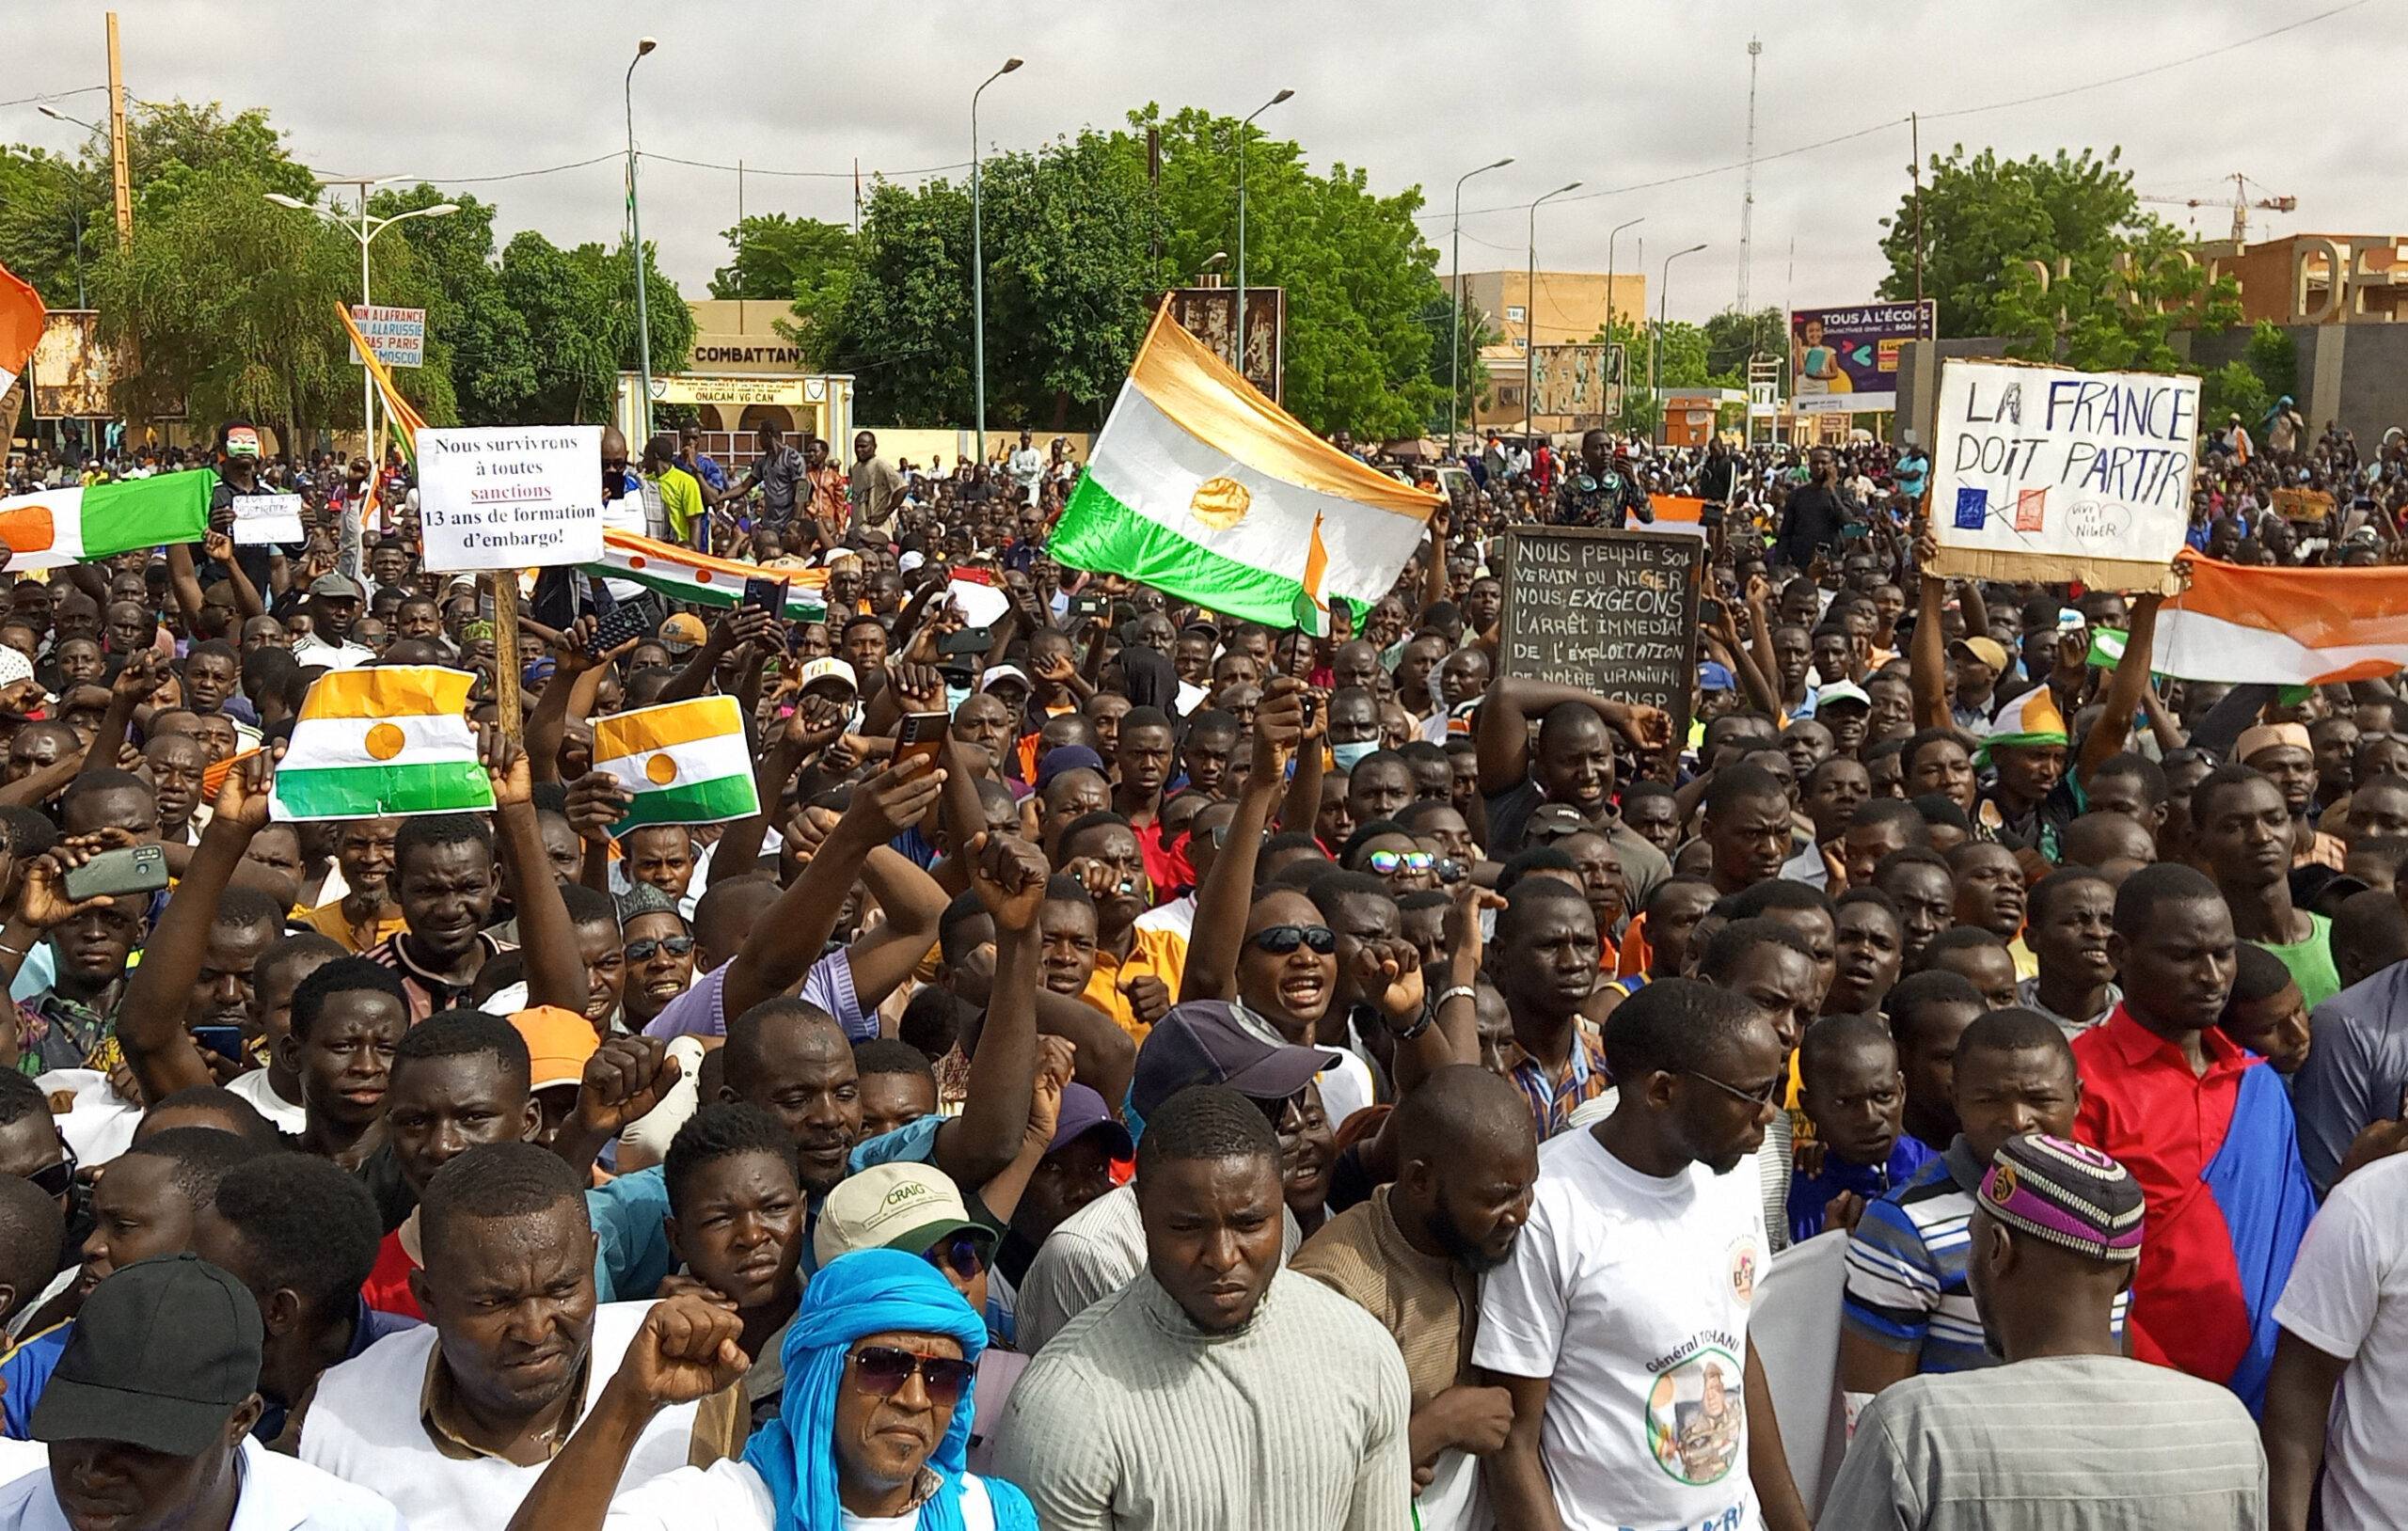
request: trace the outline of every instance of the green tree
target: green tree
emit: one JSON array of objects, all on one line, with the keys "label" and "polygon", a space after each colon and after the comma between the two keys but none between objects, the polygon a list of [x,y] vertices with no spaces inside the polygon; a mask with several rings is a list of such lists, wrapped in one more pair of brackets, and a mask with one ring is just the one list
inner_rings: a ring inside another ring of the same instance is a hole
[{"label": "green tree", "polygon": [[79,276],[87,278],[81,290],[88,298],[88,268],[114,241],[111,189],[104,168],[21,145],[0,146],[0,263],[35,287],[47,306],[57,309],[89,305],[79,301]]},{"label": "green tree", "polygon": [[2128,235],[2144,228],[2130,171],[2117,168],[2121,150],[2068,155],[2063,149],[2048,159],[2002,160],[1988,148],[1971,155],[1961,144],[1929,157],[1919,221],[1912,193],[1902,197],[1897,213],[1883,221],[1882,251],[1891,265],[1877,296],[1893,302],[1916,296],[1917,234],[1921,232],[1922,293],[1938,300],[1939,332],[1943,338],[2004,334],[2004,288],[2023,262],[2037,260],[2053,269],[2061,259],[2070,259],[2078,270],[2104,269]]},{"label": "green tree", "polygon": [[[461,423],[474,425],[512,423],[531,418],[523,410],[537,387],[538,350],[524,316],[507,300],[494,259],[494,206],[467,195],[451,195],[424,182],[403,191],[381,192],[371,199],[371,214],[385,217],[450,201],[461,211],[445,216],[410,220],[379,236],[376,245],[404,242],[424,264],[436,289],[427,306],[430,358],[440,348],[446,360]],[[411,387],[406,370],[397,374],[405,391]]]},{"label": "green tree", "polygon": [[2052,361],[2087,371],[2124,370],[2166,372],[2181,370],[2185,360],[2170,344],[2169,334],[2178,325],[2210,334],[2241,320],[2239,283],[2228,275],[2210,282],[2178,230],[2161,220],[2147,219],[2130,231],[2058,260],[2047,270],[2027,261],[2011,266],[1999,287],[1991,317],[1995,331],[2008,339],[2008,355],[2029,360]]},{"label": "green tree", "polygon": [[738,226],[723,231],[731,251],[730,262],[715,271],[708,287],[712,297],[791,302],[803,315],[819,316],[841,305],[844,290],[858,268],[855,236],[846,225],[777,213],[745,217]]},{"label": "green tree", "polygon": [[1707,371],[1711,377],[1732,380],[1718,386],[1744,387],[1749,358],[1761,352],[1780,355],[1786,345],[1787,315],[1779,307],[1766,307],[1751,315],[1729,308],[1709,318],[1703,326],[1707,344]]},{"label": "green tree", "polygon": [[2289,334],[2273,322],[2261,320],[2255,324],[2243,355],[2248,367],[2263,384],[2270,401],[2287,396],[2297,398],[2297,344]]},{"label": "green tree", "polygon": [[2227,413],[2237,413],[2253,427],[2265,414],[2273,400],[2261,377],[2245,362],[2238,358],[2202,375],[2201,420],[2221,422]]}]

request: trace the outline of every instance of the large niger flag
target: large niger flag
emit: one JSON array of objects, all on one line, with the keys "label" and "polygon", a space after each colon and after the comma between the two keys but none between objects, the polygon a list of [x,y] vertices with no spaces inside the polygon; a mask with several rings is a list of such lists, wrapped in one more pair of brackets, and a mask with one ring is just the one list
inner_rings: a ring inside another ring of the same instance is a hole
[{"label": "large niger flag", "polygon": [[2158,619],[2152,670],[2184,679],[2305,686],[2390,675],[2408,662],[2408,569],[2389,566],[2363,568],[2303,568],[2234,565],[2184,553],[2180,561],[2191,576],[2188,588],[2164,603]]},{"label": "large niger flag", "polygon": [[492,810],[496,802],[465,712],[475,677],[468,672],[430,666],[369,667],[324,674],[308,690],[286,752],[276,772],[271,799],[272,817],[285,820],[322,820]]},{"label": "large niger flag", "polygon": [[614,828],[618,833],[648,824],[708,824],[747,817],[759,811],[752,761],[737,700],[726,696],[714,696],[627,711],[594,719],[593,767],[612,777],[633,797],[629,810]]},{"label": "large niger flag", "polygon": [[1128,576],[1225,613],[1279,627],[1326,633],[1326,603],[1335,598],[1367,606],[1387,592],[1421,540],[1440,496],[1405,485],[1330,447],[1238,375],[1171,319],[1166,307],[1156,319],[1092,452],[1090,465],[1054,532],[1049,550],[1063,564]]},{"label": "large niger flag", "polygon": [[203,540],[216,475],[210,469],[198,469],[77,488],[70,487],[0,498],[0,540],[9,548],[11,574],[52,569],[132,550]]}]

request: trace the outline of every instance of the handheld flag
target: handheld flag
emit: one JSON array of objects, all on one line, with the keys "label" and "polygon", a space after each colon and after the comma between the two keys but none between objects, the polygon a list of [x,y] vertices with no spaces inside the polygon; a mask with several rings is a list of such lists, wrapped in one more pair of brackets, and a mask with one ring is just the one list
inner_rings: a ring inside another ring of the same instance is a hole
[{"label": "handheld flag", "polygon": [[411,403],[401,395],[390,373],[375,356],[346,306],[338,302],[336,308],[340,321],[372,378],[397,443],[409,462],[416,463],[415,433],[427,423]]},{"label": "handheld flag", "polygon": [[676,601],[730,608],[741,604],[747,580],[775,574],[789,581],[784,615],[793,621],[823,621],[826,615],[824,569],[771,571],[758,565],[736,562],[628,533],[605,529],[603,560],[581,566],[589,573],[634,582]]},{"label": "handheld flag", "polygon": [[1175,597],[1273,626],[1325,633],[1330,600],[1366,607],[1386,593],[1426,534],[1428,518],[1444,497],[1401,482],[1334,449],[1258,390],[1177,324],[1165,307],[1158,314],[1092,452],[1090,464],[1056,529],[1049,551],[1066,565],[1140,579]]},{"label": "handheld flag", "polygon": [[5,399],[19,377],[23,376],[44,328],[46,308],[35,289],[0,265],[0,399]]},{"label": "handheld flag", "polygon": [[0,498],[0,541],[9,548],[11,574],[52,569],[140,548],[199,542],[206,536],[209,509],[217,476],[206,468],[79,487],[67,487]]},{"label": "handheld flag", "polygon": [[747,817],[760,812],[757,793],[738,702],[730,696],[713,696],[628,711],[594,719],[594,769],[610,775],[634,799],[626,813],[614,828],[618,834],[649,824],[708,824]]},{"label": "handheld flag", "polygon": [[465,712],[475,675],[432,665],[363,668],[328,673],[315,682],[306,695],[290,743],[274,779],[270,815],[277,820],[340,819],[492,810],[496,800]]},{"label": "handheld flag", "polygon": [[2185,553],[2178,561],[2191,576],[2188,588],[2164,602],[2160,613],[2152,668],[2160,673],[2185,679],[2310,686],[2391,675],[2408,659],[2408,570],[2395,566],[2328,568],[2235,565]]}]

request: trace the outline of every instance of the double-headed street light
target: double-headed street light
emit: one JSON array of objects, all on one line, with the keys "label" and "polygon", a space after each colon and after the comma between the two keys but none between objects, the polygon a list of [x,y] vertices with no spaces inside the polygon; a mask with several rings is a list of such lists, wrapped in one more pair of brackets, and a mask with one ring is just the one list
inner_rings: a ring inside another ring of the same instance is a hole
[{"label": "double-headed street light", "polygon": [[644,445],[651,439],[652,390],[650,371],[646,260],[641,229],[638,197],[638,166],[632,122],[632,74],[637,63],[657,47],[657,39],[649,36],[641,38],[623,82],[626,134],[626,171],[629,221],[634,260],[640,369],[640,394],[637,417]]},{"label": "double-headed street light", "polygon": [[1512,165],[1514,158],[1508,156],[1465,173],[1455,182],[1453,205],[1452,299],[1450,342],[1449,435],[1448,450],[1455,450],[1460,390],[1460,371],[1462,296],[1460,253],[1461,194],[1465,182],[1478,175]]},{"label": "double-headed street light", "polygon": [[980,166],[982,151],[977,128],[977,103],[984,89],[996,80],[1023,67],[1023,59],[1010,56],[973,92],[970,116],[973,139],[974,278],[974,422],[977,460],[983,466],[987,461],[985,440],[987,420],[984,355],[982,204]]},{"label": "double-headed street light", "polygon": [[1244,350],[1247,331],[1245,308],[1247,284],[1245,272],[1247,132],[1252,121],[1263,112],[1292,98],[1294,90],[1283,87],[1270,100],[1242,119],[1237,138],[1238,170],[1238,218],[1236,258],[1235,333],[1236,342],[1235,369],[1243,378],[1245,372]]},{"label": "double-headed street light", "polygon": [[[281,193],[266,193],[266,199],[279,206],[313,214],[354,235],[360,248],[360,303],[363,308],[371,306],[370,245],[387,228],[413,219],[445,216],[461,211],[455,203],[444,202],[386,217],[372,217],[366,209],[369,188],[408,178],[391,177],[324,180],[321,186],[354,186],[358,194],[356,221],[338,209],[318,206]],[[373,379],[363,365],[363,434],[367,452],[373,454]]]}]

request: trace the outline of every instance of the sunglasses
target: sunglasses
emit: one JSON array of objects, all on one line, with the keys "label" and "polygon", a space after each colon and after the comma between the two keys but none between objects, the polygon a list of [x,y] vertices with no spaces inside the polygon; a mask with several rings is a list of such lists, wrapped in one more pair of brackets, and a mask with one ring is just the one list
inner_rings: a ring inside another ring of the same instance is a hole
[{"label": "sunglasses", "polygon": [[66,1151],[61,1162],[47,1166],[24,1177],[43,1193],[55,1198],[66,1195],[71,1187],[78,1168],[77,1160],[71,1151]]},{"label": "sunglasses", "polygon": [[985,1241],[969,1230],[959,1230],[930,1246],[923,1255],[929,1264],[966,1282],[974,1280],[987,1269],[987,1251]]},{"label": "sunglasses", "polygon": [[663,939],[645,938],[626,943],[624,954],[628,960],[640,963],[649,960],[663,949],[671,955],[682,957],[690,954],[697,945],[694,938],[682,936]]},{"label": "sunglasses", "polygon": [[866,1346],[854,1351],[851,1358],[857,1384],[865,1392],[883,1397],[897,1395],[913,1375],[921,1376],[928,1401],[937,1408],[955,1407],[975,1376],[975,1364],[959,1358],[923,1357],[898,1347]]},{"label": "sunglasses", "polygon": [[1249,945],[1266,954],[1283,956],[1293,953],[1300,945],[1309,947],[1317,955],[1335,953],[1337,941],[1336,934],[1328,926],[1283,924],[1265,928],[1249,939]]},{"label": "sunglasses", "polygon": [[1383,850],[1370,853],[1368,862],[1370,871],[1379,876],[1386,876],[1404,872],[1418,875],[1431,873],[1435,867],[1437,859],[1433,853],[1418,850],[1403,852]]},{"label": "sunglasses", "polygon": [[1785,1075],[1778,1075],[1760,1091],[1747,1091],[1695,1069],[1682,1069],[1681,1073],[1707,1083],[1734,1098],[1760,1111],[1778,1104],[1786,1081]]}]

